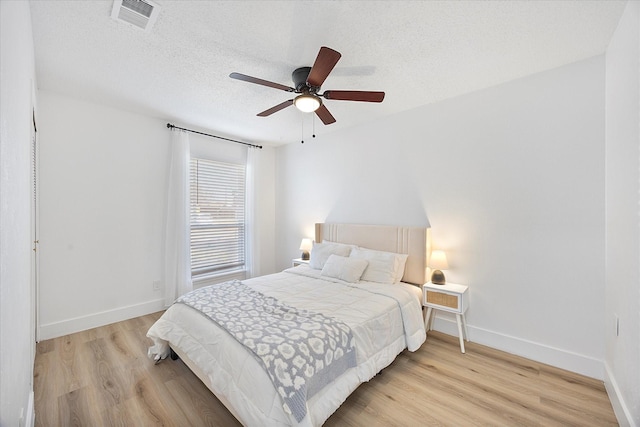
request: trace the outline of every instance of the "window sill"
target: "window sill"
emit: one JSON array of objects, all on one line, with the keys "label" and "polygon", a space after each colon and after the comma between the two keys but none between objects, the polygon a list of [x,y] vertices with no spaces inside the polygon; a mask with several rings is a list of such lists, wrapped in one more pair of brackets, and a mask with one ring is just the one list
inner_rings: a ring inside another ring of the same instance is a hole
[{"label": "window sill", "polygon": [[193,288],[196,289],[206,286],[232,280],[244,280],[246,277],[246,272],[244,269],[212,274],[205,274],[197,276],[192,277]]}]

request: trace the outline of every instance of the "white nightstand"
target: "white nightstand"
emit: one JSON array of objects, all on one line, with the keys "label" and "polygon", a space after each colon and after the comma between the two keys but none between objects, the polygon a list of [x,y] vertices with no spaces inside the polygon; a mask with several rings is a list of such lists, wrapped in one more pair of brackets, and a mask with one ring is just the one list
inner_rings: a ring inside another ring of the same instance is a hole
[{"label": "white nightstand", "polygon": [[299,265],[304,264],[308,265],[309,264],[309,260],[304,260],[300,258],[297,258],[292,260],[292,266],[294,267]]},{"label": "white nightstand", "polygon": [[465,354],[464,339],[468,340],[468,333],[465,318],[465,314],[468,304],[468,286],[450,283],[439,285],[429,282],[423,285],[423,305],[427,307],[427,311],[425,319],[425,329],[428,331],[432,329],[433,323],[433,318],[435,318],[434,309],[450,312],[456,315],[459,337],[461,352]]}]

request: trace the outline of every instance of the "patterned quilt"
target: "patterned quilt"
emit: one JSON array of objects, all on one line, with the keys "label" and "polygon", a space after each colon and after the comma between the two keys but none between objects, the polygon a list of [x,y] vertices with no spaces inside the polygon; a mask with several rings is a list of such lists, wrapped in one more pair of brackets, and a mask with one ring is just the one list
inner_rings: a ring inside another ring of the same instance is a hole
[{"label": "patterned quilt", "polygon": [[305,417],[307,399],[350,368],[356,366],[355,340],[349,327],[345,324],[322,314],[294,308],[280,303],[277,299],[269,297],[251,289],[240,281],[232,281],[195,290],[179,298],[176,302],[185,304],[197,310],[223,328],[240,343],[244,345],[263,366],[284,402],[299,423]]}]

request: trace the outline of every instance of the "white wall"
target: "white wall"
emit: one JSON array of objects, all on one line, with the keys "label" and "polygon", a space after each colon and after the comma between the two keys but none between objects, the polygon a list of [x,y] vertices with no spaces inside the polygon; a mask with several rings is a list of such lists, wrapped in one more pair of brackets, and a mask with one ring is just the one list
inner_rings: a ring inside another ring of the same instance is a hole
[{"label": "white wall", "polygon": [[[450,262],[449,281],[470,285],[470,307],[468,313],[471,340],[602,379],[603,375],[604,276],[604,57],[598,57],[442,102],[415,109],[369,125],[323,135],[304,143],[279,147],[277,159],[277,202],[278,268],[285,268],[298,253],[300,238],[313,236],[313,223],[321,221],[413,225],[431,225],[434,247],[446,250]],[[451,321],[439,321],[435,327],[453,332]]]},{"label": "white wall", "polygon": [[40,90],[41,131],[40,136],[40,248],[40,320],[42,340],[163,309],[163,291],[154,291],[152,283],[163,279],[161,265],[166,176],[170,135],[165,121],[66,98]]},{"label": "white wall", "polygon": [[31,189],[30,185],[31,163],[30,154],[33,105],[35,83],[34,52],[29,2],[1,1],[0,6],[0,239],[0,425],[5,426],[29,425],[33,420],[32,395],[33,387],[33,366],[35,351],[35,323],[32,313],[33,297],[31,287]]},{"label": "white wall", "polygon": [[[622,425],[640,425],[640,225],[639,220],[640,184],[640,2],[629,2],[608,48],[606,58],[606,262],[606,310],[604,319],[606,343],[605,361],[607,372],[606,385],[618,418]],[[616,316],[619,320],[619,336],[616,336]]]},{"label": "white wall", "polygon": [[[166,127],[167,120],[155,118],[69,98],[41,90],[40,105],[41,117],[40,179],[41,261],[40,321],[42,340],[157,311],[163,309],[163,290],[153,291],[153,282],[163,280],[163,238],[170,132]],[[266,200],[261,196],[260,207],[266,215],[261,218],[266,232],[259,243],[264,253],[273,254],[273,198]],[[266,148],[259,153],[266,158],[262,170],[261,194],[273,195],[273,149]],[[201,156],[209,149],[220,151],[220,143],[195,135],[193,146]],[[267,273],[274,272],[273,255],[262,258],[259,268]]]}]

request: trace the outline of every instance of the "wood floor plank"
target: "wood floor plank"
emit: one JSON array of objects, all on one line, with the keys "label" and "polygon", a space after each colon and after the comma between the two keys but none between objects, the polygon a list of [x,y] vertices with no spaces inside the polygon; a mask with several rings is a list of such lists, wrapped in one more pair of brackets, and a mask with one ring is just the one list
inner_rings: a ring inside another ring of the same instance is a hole
[{"label": "wood floor plank", "polygon": [[[48,425],[40,421],[58,420],[59,416],[57,398],[59,394],[54,391],[58,384],[63,383],[62,379],[55,376],[57,372],[56,367],[57,363],[50,360],[56,357],[55,353],[49,351],[44,353],[38,353],[34,365],[34,401],[40,402],[37,406],[37,413],[35,425],[38,427]],[[53,345],[44,348],[53,349]],[[54,340],[49,340],[52,344]]]},{"label": "wood floor plank", "polygon": [[107,348],[108,344],[103,337],[89,342],[87,345],[90,350],[90,355],[87,357],[86,362],[90,368],[88,370],[90,374],[92,382],[100,395],[105,405],[111,406],[119,404],[126,398],[125,394],[126,380],[121,371],[118,367],[114,365]]},{"label": "wood floor plank", "polygon": [[[467,354],[460,354],[458,338],[431,331],[425,345],[413,353],[405,351],[389,366],[368,382],[361,385],[327,421],[325,426],[462,426],[616,426],[617,422],[602,382],[473,343],[466,343]],[[161,312],[38,343],[34,373],[36,426],[186,426],[231,426],[240,424],[222,404],[181,361],[166,360],[156,366],[146,355],[150,342],[146,335],[147,329],[161,316]]]},{"label": "wood floor plank", "polygon": [[[97,427],[102,427],[102,421],[94,416],[94,408],[99,400],[96,399],[94,390],[92,386],[89,386],[71,391],[59,397],[58,399],[59,414],[58,421],[55,425],[64,426],[82,426],[91,425]],[[54,425],[50,423],[46,423],[43,425]]]}]

